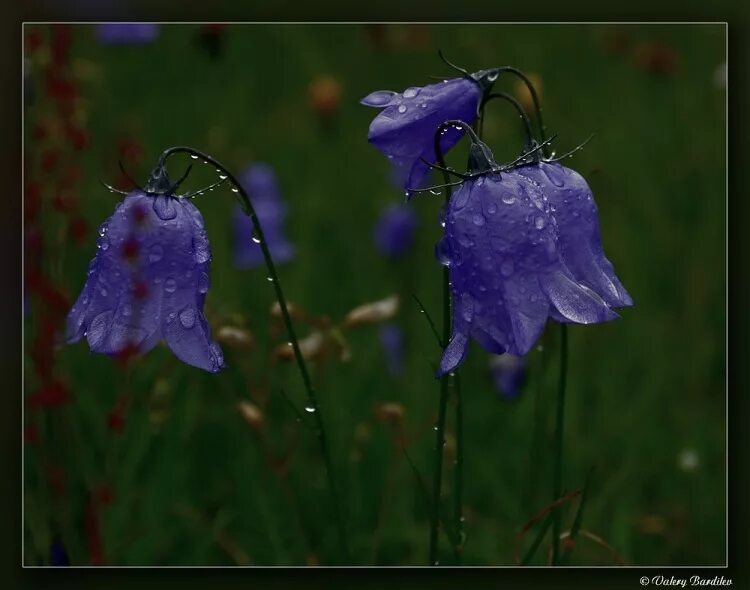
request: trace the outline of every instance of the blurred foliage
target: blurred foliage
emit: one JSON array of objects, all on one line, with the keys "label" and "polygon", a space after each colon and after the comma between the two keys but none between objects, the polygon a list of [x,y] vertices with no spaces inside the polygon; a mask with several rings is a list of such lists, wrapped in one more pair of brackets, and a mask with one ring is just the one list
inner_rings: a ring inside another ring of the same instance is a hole
[{"label": "blurred foliage", "polygon": [[[297,246],[297,259],[278,270],[288,298],[308,315],[296,321],[301,336],[339,323],[355,306],[399,293],[402,306],[395,320],[405,331],[407,357],[403,376],[389,376],[375,326],[362,326],[345,334],[350,360],[333,355],[313,365],[350,533],[353,564],[424,564],[427,558],[429,514],[427,501],[403,448],[425,480],[431,477],[438,385],[432,374],[439,350],[411,294],[417,294],[434,317],[440,318],[441,272],[432,252],[439,235],[439,199],[414,198],[421,221],[412,253],[398,261],[383,260],[372,246],[371,229],[383,207],[404,197],[389,181],[388,161],[365,141],[374,110],[359,106],[358,99],[376,89],[402,90],[452,73],[437,59],[437,48],[470,70],[513,64],[540,80],[545,120],[563,153],[596,131],[596,139],[567,163],[587,177],[598,202],[605,250],[637,304],[616,323],[571,327],[564,480],[567,491],[580,489],[590,466],[595,466],[582,526],[630,564],[721,564],[725,558],[725,90],[715,79],[726,48],[724,26],[246,25],[212,29],[192,25],[162,26],[157,41],[143,45],[100,45],[91,25],[70,26],[68,71],[77,91],[74,119],[87,135],[86,145],[36,129],[56,118],[43,72],[54,56],[52,26],[26,26],[40,41],[27,50],[32,100],[25,109],[26,182],[41,182],[39,271],[70,303],[82,287],[97,227],[112,211],[117,200],[98,184],[98,177],[117,182],[119,157],[142,182],[163,148],[184,143],[209,152],[236,171],[257,160],[275,167],[290,208],[288,234]],[[270,311],[274,298],[263,270],[237,271],[231,264],[231,193],[227,189],[199,198],[214,255],[207,313],[214,334],[225,324],[252,332],[251,344],[224,348],[229,368],[214,376],[179,363],[164,346],[126,364],[89,352],[86,343],[54,347],[54,375],[71,397],[54,407],[25,406],[25,563],[47,564],[52,540],[58,534],[73,564],[174,565],[235,564],[331,564],[340,560],[317,442],[303,410],[304,394],[295,365],[274,361],[273,351],[286,337]],[[474,344],[461,372],[465,404],[465,564],[511,564],[516,534],[550,500],[552,424],[559,332],[552,323],[529,360],[530,374],[519,400],[507,401],[491,387],[487,354]],[[500,160],[511,160],[521,148],[521,128],[509,106],[494,102],[487,115],[485,138]],[[32,291],[27,298],[25,385],[29,397],[43,386],[32,359],[49,302]],[[78,234],[64,206],[53,206],[59,177],[42,166],[50,150],[79,169],[79,180],[66,194],[75,198]],[[611,551],[582,535],[572,554],[572,564],[616,564]],[[207,169],[194,171],[185,188],[202,187],[215,179]],[[453,476],[450,434],[444,487],[447,503]],[[440,563],[452,563],[452,549],[443,535]],[[570,501],[563,518],[570,528],[578,503]],[[514,80],[500,80],[496,88],[514,92]],[[462,146],[450,158],[459,167],[466,153]],[[533,563],[544,563],[547,540]]]}]

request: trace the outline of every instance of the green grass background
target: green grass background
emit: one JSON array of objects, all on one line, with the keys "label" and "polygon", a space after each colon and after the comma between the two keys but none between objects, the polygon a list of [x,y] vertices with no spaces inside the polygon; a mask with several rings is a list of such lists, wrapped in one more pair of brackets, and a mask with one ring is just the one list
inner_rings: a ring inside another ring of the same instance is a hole
[{"label": "green grass background", "polygon": [[[386,27],[390,48],[376,48],[365,25],[252,25],[228,27],[223,58],[211,61],[196,43],[197,25],[163,26],[156,42],[142,46],[100,46],[90,26],[75,26],[71,59],[85,75],[81,87],[92,144],[84,154],[78,195],[92,228],[109,216],[115,201],[96,181],[116,172],[118,137],[134,134],[146,149],[141,167],[130,171],[142,180],[163,148],[184,143],[209,152],[236,172],[255,160],[273,164],[290,207],[288,233],[298,249],[295,261],[278,269],[287,298],[313,315],[339,320],[358,304],[399,292],[403,301],[397,320],[406,332],[408,357],[402,378],[389,377],[374,326],[346,333],[353,356],[346,364],[333,359],[313,370],[326,422],[352,546],[352,564],[426,564],[429,516],[425,497],[389,426],[375,419],[374,408],[383,401],[404,404],[407,451],[425,480],[431,481],[438,386],[431,367],[440,352],[410,293],[417,293],[435,318],[440,318],[441,272],[432,252],[439,235],[439,199],[413,199],[421,221],[412,254],[394,263],[379,256],[372,246],[372,227],[383,206],[404,197],[389,181],[387,160],[365,141],[373,111],[357,104],[370,91],[428,84],[430,75],[451,75],[437,57],[438,47],[470,70],[510,64],[541,77],[545,120],[562,153],[596,131],[597,137],[569,163],[588,179],[598,202],[604,247],[636,303],[616,323],[570,327],[570,366],[565,438],[564,486],[579,489],[590,466],[596,467],[582,526],[603,539],[630,564],[723,564],[725,559],[725,91],[714,83],[714,71],[724,59],[724,26],[443,25]],[[237,313],[250,325],[257,341],[253,352],[225,351],[229,368],[215,376],[181,364],[161,345],[124,373],[109,357],[90,354],[85,343],[58,349],[57,368],[73,391],[73,404],[26,417],[41,427],[41,442],[25,450],[25,563],[46,563],[51,535],[58,530],[74,564],[88,564],[84,514],[90,493],[103,483],[113,487],[114,501],[100,512],[106,563],[121,565],[230,565],[236,562],[226,540],[255,564],[337,563],[341,561],[316,439],[295,416],[279,392],[281,388],[301,408],[305,396],[294,365],[268,365],[268,352],[285,337],[271,332],[268,311],[274,297],[263,270],[238,271],[231,265],[230,232],[231,193],[227,190],[199,198],[213,252],[212,285],[207,302],[213,330]],[[465,415],[465,564],[512,564],[515,538],[524,523],[552,499],[552,424],[557,368],[557,325],[550,323],[538,350],[529,355],[530,373],[521,397],[512,403],[499,397],[488,379],[488,355],[475,344],[461,372]],[[60,239],[61,215],[47,208],[43,218],[50,247],[45,272],[72,298],[79,293],[95,243],[76,248]],[[515,157],[522,140],[517,120],[506,105],[495,103],[488,110],[484,136],[501,161]],[[309,105],[308,86],[321,75],[334,76],[342,86],[340,109],[332,125],[323,125]],[[637,45],[653,41],[673,47],[680,60],[674,76],[658,76],[637,66]],[[238,414],[234,403],[257,395],[269,384],[264,445]],[[574,564],[610,564],[613,557],[603,548],[581,538],[572,556]],[[133,399],[124,432],[107,431],[106,415],[125,392]],[[52,494],[43,473],[46,464],[60,465],[65,472],[65,494]],[[293,448],[287,474],[280,477],[266,465],[265,453],[282,454]],[[681,470],[677,456],[689,448],[700,458],[695,471]],[[609,42],[618,30],[630,41],[625,50],[612,52]],[[207,184],[213,178],[205,169],[190,176],[190,189]],[[36,329],[33,299],[25,323],[26,344]],[[27,130],[44,107],[41,99],[25,113]],[[447,538],[442,536],[441,564],[454,562]],[[453,462],[445,470],[445,502],[452,492]],[[36,383],[27,359],[26,390],[33,393]],[[500,79],[497,89],[512,90],[513,81]],[[564,514],[569,527],[575,506]],[[451,160],[460,165],[464,147]]]}]

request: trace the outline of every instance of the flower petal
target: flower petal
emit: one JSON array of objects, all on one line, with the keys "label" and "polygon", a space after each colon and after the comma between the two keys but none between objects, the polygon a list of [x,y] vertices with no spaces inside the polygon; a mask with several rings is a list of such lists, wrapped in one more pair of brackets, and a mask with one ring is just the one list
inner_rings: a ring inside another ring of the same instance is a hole
[{"label": "flower petal", "polygon": [[378,108],[383,108],[391,105],[396,97],[398,96],[398,93],[391,91],[375,91],[360,100],[361,105]]},{"label": "flower petal", "polygon": [[576,283],[559,270],[540,276],[539,279],[542,289],[559,313],[570,322],[585,324],[607,321],[616,319],[620,316],[610,309],[602,299],[592,290],[582,285]]}]

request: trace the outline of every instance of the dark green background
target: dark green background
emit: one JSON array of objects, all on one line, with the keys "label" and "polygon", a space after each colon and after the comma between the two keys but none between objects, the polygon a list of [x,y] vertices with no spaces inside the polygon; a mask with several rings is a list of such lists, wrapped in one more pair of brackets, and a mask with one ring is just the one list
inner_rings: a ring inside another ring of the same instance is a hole
[{"label": "dark green background", "polygon": [[[196,26],[164,26],[154,45],[101,47],[88,26],[75,27],[73,57],[89,74],[82,86],[92,140],[84,161],[80,196],[92,228],[110,215],[114,202],[95,179],[115,172],[117,138],[134,133],[146,149],[142,167],[132,172],[143,179],[161,149],[186,143],[209,152],[237,171],[256,158],[275,166],[290,207],[288,233],[297,246],[297,260],[279,270],[288,298],[315,315],[339,319],[357,304],[396,292],[403,296],[399,319],[408,337],[408,366],[401,380],[387,376],[374,327],[348,333],[353,356],[348,364],[328,363],[315,373],[347,509],[355,563],[424,564],[428,521],[423,497],[404,455],[394,450],[389,428],[373,419],[373,407],[384,400],[404,404],[409,453],[426,479],[432,474],[432,433],[438,389],[429,364],[438,358],[433,339],[410,294],[415,292],[438,318],[440,271],[431,252],[439,234],[437,200],[415,199],[421,222],[413,255],[394,264],[379,257],[371,245],[371,228],[382,207],[402,196],[388,181],[386,160],[365,141],[373,110],[358,105],[359,98],[376,89],[400,90],[450,72],[436,57],[437,47],[471,70],[509,63],[541,77],[545,119],[563,152],[596,131],[597,137],[569,163],[588,179],[598,202],[605,249],[636,303],[617,323],[572,328],[566,439],[565,487],[579,488],[590,465],[596,469],[584,523],[632,564],[723,564],[725,559],[725,92],[714,84],[714,71],[724,59],[724,26],[427,26],[417,35],[407,26],[389,26],[390,50],[376,50],[365,26],[231,26],[226,32],[226,55],[215,63],[195,44]],[[53,501],[36,471],[37,450],[27,450],[26,461],[26,564],[39,563],[52,526],[60,527],[74,561],[87,563],[82,521],[89,490],[104,482],[114,487],[115,502],[102,513],[108,564],[230,564],[213,535],[218,530],[231,536],[258,564],[302,564],[312,552],[324,564],[339,560],[314,436],[301,429],[288,481],[293,502],[263,462],[256,439],[234,410],[235,399],[254,393],[249,384],[267,376],[302,406],[303,395],[294,366],[267,368],[268,334],[268,309],[274,298],[261,270],[238,272],[231,266],[228,217],[233,204],[227,191],[200,199],[214,255],[208,309],[215,319],[241,313],[251,325],[259,343],[251,355],[226,352],[230,368],[216,377],[180,364],[162,346],[134,365],[128,381],[109,358],[89,354],[85,343],[59,350],[59,367],[74,391],[75,403],[42,418],[43,443],[68,475],[67,495]],[[466,564],[511,564],[516,531],[551,498],[551,428],[556,368],[556,326],[551,324],[542,342],[546,352],[530,355],[531,373],[524,393],[515,404],[501,400],[488,382],[486,353],[474,345],[464,369]],[[94,245],[51,249],[46,272],[72,296],[78,295]],[[500,160],[514,157],[522,141],[514,115],[504,105],[494,104],[488,113],[485,136]],[[341,107],[333,125],[323,126],[309,106],[308,85],[319,75],[333,75],[342,86]],[[646,43],[661,43],[676,51],[679,65],[673,75],[659,76],[640,68],[637,56]],[[278,453],[298,426],[283,398],[272,395],[267,432]],[[125,432],[118,436],[105,430],[105,416],[125,388],[135,397]],[[605,550],[581,540],[573,561],[582,564],[611,563]],[[166,419],[157,430],[151,417],[157,390],[166,392]],[[687,448],[697,452],[700,466],[690,474],[679,469],[678,455]],[[355,433],[371,430],[359,461],[351,460]],[[59,234],[60,215],[48,210],[44,219],[51,241]],[[663,529],[656,535],[643,530],[644,517],[659,518]],[[203,516],[200,525],[180,515],[186,504]],[[610,49],[617,31],[629,41],[621,51]],[[191,178],[193,188],[212,178],[206,171]],[[33,303],[25,334],[35,330]],[[452,468],[446,471],[446,491],[450,491]]]}]

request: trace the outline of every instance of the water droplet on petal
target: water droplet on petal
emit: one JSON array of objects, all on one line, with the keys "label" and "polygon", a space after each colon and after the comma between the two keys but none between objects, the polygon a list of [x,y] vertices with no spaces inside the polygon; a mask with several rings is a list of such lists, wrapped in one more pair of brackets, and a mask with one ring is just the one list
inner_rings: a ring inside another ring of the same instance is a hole
[{"label": "water droplet on petal", "polygon": [[485,217],[481,214],[477,213],[473,216],[472,220],[475,226],[482,226],[486,222]]},{"label": "water droplet on petal", "polygon": [[403,92],[403,97],[406,98],[413,98],[418,95],[421,89],[422,88],[416,87],[411,87],[409,88]]},{"label": "water droplet on petal", "polygon": [[513,194],[509,192],[504,192],[501,198],[504,204],[509,204],[509,205],[514,203],[515,201],[515,197]]},{"label": "water droplet on petal", "polygon": [[153,205],[153,209],[161,220],[166,221],[173,219],[177,216],[177,210],[175,206],[175,199],[167,196],[158,196],[154,198]]},{"label": "water droplet on petal", "polygon": [[403,104],[402,104],[397,108],[398,112],[402,114],[406,112],[407,110],[407,106]]},{"label": "water droplet on petal", "polygon": [[180,312],[179,316],[180,322],[184,328],[188,329],[192,329],[195,324],[196,317],[196,313],[194,308],[190,307],[186,307]]},{"label": "water droplet on petal", "polygon": [[260,244],[261,242],[260,238],[254,236],[250,239],[256,244]]},{"label": "water droplet on petal", "polygon": [[543,217],[540,216],[535,219],[535,227],[540,230],[543,229],[544,225],[545,225],[545,221]]},{"label": "water droplet on petal", "polygon": [[164,286],[164,290],[169,293],[174,293],[176,290],[177,286],[176,282],[173,278],[169,278],[165,281]]},{"label": "water droplet on petal", "polygon": [[207,293],[209,286],[209,276],[205,273],[201,273],[198,283],[198,291],[201,293]]}]

